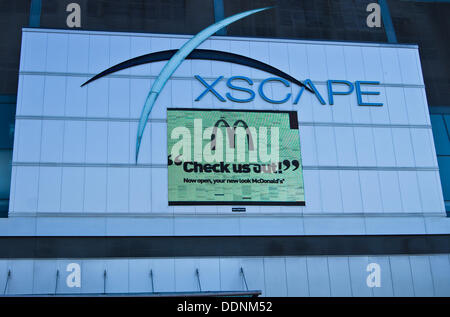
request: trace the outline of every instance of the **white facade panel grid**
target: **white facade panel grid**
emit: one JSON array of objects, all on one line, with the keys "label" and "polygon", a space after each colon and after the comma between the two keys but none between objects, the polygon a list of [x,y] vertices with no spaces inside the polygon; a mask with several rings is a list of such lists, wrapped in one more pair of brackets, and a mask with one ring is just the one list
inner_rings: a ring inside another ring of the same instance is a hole
[{"label": "white facade panel grid", "polygon": [[68,79],[67,77],[59,76],[45,76],[45,86],[43,102],[43,116],[64,116],[65,109],[66,91],[67,86],[66,82]]},{"label": "white facade panel grid", "polygon": [[440,254],[438,255],[431,255],[429,258],[431,267],[431,271],[433,276],[434,294],[436,296],[447,296],[450,292],[450,283],[446,279],[450,274],[450,256],[447,254]]},{"label": "white facade panel grid", "polygon": [[413,280],[414,292],[415,296],[425,297],[429,297],[434,296],[434,288],[431,270],[430,258],[422,256],[410,256],[409,258]]},{"label": "white facade panel grid", "polygon": [[[225,234],[273,234],[284,232],[295,234],[337,232],[413,232],[413,227],[424,233],[426,220],[418,223],[416,218],[405,219],[414,224],[412,229],[406,229],[406,222],[389,218],[389,214],[445,215],[423,83],[416,47],[347,43],[230,38],[211,38],[200,47],[233,52],[258,59],[280,69],[301,80],[310,78],[328,104],[326,80],[333,79],[381,81],[380,96],[371,96],[366,100],[384,102],[383,107],[358,107],[355,92],[345,96],[335,95],[335,105],[321,105],[315,96],[305,92],[297,105],[292,104],[300,88],[292,84],[289,89],[276,82],[266,86],[267,93],[277,97],[292,92],[291,101],[281,105],[268,104],[258,94],[257,88],[261,80],[273,75],[243,66],[215,61],[185,61],[169,81],[159,96],[146,127],[138,160],[135,166],[136,129],[141,110],[153,81],[162,68],[164,62],[134,67],[101,79],[81,88],[81,84],[93,75],[121,61],[150,52],[178,48],[190,37],[182,36],[70,31],[32,30],[24,29],[15,144],[11,212],[50,212],[90,214],[103,213],[131,214],[124,229],[119,228],[120,220],[108,220],[108,232],[130,233],[138,222],[135,215],[175,215],[181,219],[162,223],[160,231],[153,227],[137,226],[136,232],[159,232],[167,234],[212,232],[209,226]],[[167,202],[167,134],[166,111],[167,107],[298,110],[305,185],[306,207],[247,207],[248,218],[239,216],[229,221],[206,219],[212,214],[231,214],[230,207],[168,207]],[[228,91],[234,95],[239,92],[226,88],[226,80],[232,76],[243,75],[252,78],[256,99],[250,103],[221,102],[209,92],[201,101],[193,101],[205,88],[193,77],[197,73],[210,83],[219,76],[225,76],[216,87],[223,96]],[[335,215],[335,224],[330,220],[319,221],[308,217],[316,214]],[[276,220],[271,227],[269,215],[291,215],[294,221]],[[183,213],[197,215],[198,224],[183,217]],[[56,46],[61,47],[60,53],[54,52]]]},{"label": "white facade panel grid", "polygon": [[89,37],[84,36],[80,34],[69,34],[68,42],[67,65],[67,70],[69,73],[73,73],[77,72],[86,73],[88,72],[90,43]]},{"label": "white facade panel grid", "polygon": [[47,51],[47,43],[48,33],[34,33],[24,32],[26,35],[23,40],[26,41],[25,52],[23,52],[24,56],[25,56],[23,60],[20,61],[24,63],[21,66],[21,70],[30,70],[45,71],[46,67]]},{"label": "white facade panel grid", "polygon": [[[241,270],[243,270],[249,290],[261,290],[263,296],[444,296],[450,296],[449,281],[450,263],[448,254],[435,255],[357,256],[301,257],[218,257],[184,258],[98,259],[46,259],[26,260],[16,259],[0,260],[0,286],[5,289],[8,270],[11,274],[6,291],[6,295],[23,294],[36,294],[105,293],[109,294],[133,292],[171,292],[182,291],[193,292],[200,291],[196,271],[198,269],[202,291],[241,291],[246,289]],[[66,279],[70,273],[66,269],[69,263],[77,263],[81,269],[81,287],[67,288]],[[378,287],[369,287],[367,281],[371,272],[367,268],[370,263],[379,264],[381,282]],[[59,270],[59,277],[57,282],[55,270]],[[150,272],[154,278],[152,283]]]},{"label": "white facade panel grid", "polygon": [[[374,263],[378,264],[381,271],[380,278],[380,287],[376,287],[372,288],[373,292],[373,296],[380,297],[391,297],[394,295],[393,290],[392,279],[392,275],[390,265],[389,257],[385,256],[371,256],[367,259],[369,263]],[[366,268],[367,275],[369,273]]]},{"label": "white facade panel grid", "polygon": [[78,89],[88,78],[86,77],[68,76],[66,82],[65,114],[65,116],[70,117],[87,117],[88,89]]},{"label": "white facade panel grid", "polygon": [[306,258],[292,257],[286,257],[285,261],[286,261],[287,290],[287,296],[305,297],[309,296],[309,292],[308,273],[306,263]]},{"label": "white facade panel grid", "polygon": [[326,297],[331,296],[330,282],[329,273],[329,268],[328,257],[307,257],[306,259],[307,265],[310,296],[317,297]]},{"label": "white facade panel grid", "polygon": [[54,33],[52,34],[48,34],[47,38],[46,59],[46,66],[45,70],[48,72],[63,72],[67,71],[68,65],[68,48],[69,34]]},{"label": "white facade panel grid", "polygon": [[360,179],[358,171],[339,171],[340,183],[340,187],[342,198],[343,211],[349,213],[357,213],[363,211],[362,197],[360,187]]},{"label": "white facade panel grid", "polygon": [[107,191],[108,177],[107,168],[102,167],[98,168],[89,167],[85,169],[84,200],[84,211],[89,213],[94,212],[106,212],[107,204]]},{"label": "white facade panel grid", "polygon": [[84,201],[85,179],[85,167],[64,167],[62,171],[61,194],[61,212],[84,212]]},{"label": "white facade panel grid", "polygon": [[380,171],[379,174],[380,185],[381,184],[380,188],[384,211],[386,213],[394,213],[409,212],[409,210],[403,207],[402,203],[402,199],[398,198],[403,196],[401,194],[398,171]]},{"label": "white facade panel grid", "polygon": [[264,274],[265,287],[267,296],[287,296],[287,285],[286,266],[284,258],[264,258],[263,262],[264,264]]},{"label": "white facade panel grid", "polygon": [[[367,286],[367,280],[369,273],[367,271],[367,267],[370,262],[368,256],[354,256],[352,257],[348,257],[349,266],[351,283],[352,287],[352,292],[353,296],[358,296],[369,297],[374,296],[374,289]],[[384,271],[382,274],[384,275]]]},{"label": "white facade panel grid", "polygon": [[390,256],[389,258],[392,275],[393,288],[394,292],[394,296],[401,297],[406,297],[415,296],[415,293],[413,283],[413,277],[411,269],[411,265],[410,260],[408,256]]},{"label": "white facade panel grid", "polygon": [[329,257],[328,259],[330,275],[330,284],[331,296],[348,297],[352,296],[352,289],[350,276],[350,272],[348,258],[344,257]]},{"label": "white facade panel grid", "polygon": [[[109,47],[109,64],[114,65],[131,58],[131,38],[126,36],[115,36],[110,38]],[[122,70],[117,73],[119,74],[130,74],[130,69],[125,69],[127,70]]]},{"label": "white facade panel grid", "polygon": [[60,212],[61,202],[61,196],[62,168],[40,167],[39,170],[38,201],[38,205],[37,212]]}]

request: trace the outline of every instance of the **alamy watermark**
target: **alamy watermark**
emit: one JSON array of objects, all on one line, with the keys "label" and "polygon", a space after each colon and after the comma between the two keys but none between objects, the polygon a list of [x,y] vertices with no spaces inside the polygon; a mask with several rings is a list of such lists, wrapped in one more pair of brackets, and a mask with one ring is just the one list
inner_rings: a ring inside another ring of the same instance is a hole
[{"label": "alamy watermark", "polygon": [[[213,126],[203,129],[203,123],[202,119],[194,119],[193,131],[183,126],[177,127],[172,130],[170,137],[173,140],[178,140],[172,147],[170,155],[176,162],[192,162],[190,161],[211,163],[216,162],[235,162],[239,163],[246,162],[258,162],[271,164],[274,163],[278,164],[280,156],[279,152],[280,148],[280,133],[278,127],[259,127],[259,129],[249,126],[242,120],[237,120],[231,127],[225,120],[220,120]],[[225,127],[225,137],[220,128],[220,124]],[[204,140],[208,141],[203,147]],[[270,152],[269,149],[269,137],[270,139]]]},{"label": "alamy watermark", "polygon": [[66,12],[70,12],[67,17],[66,19],[66,23],[67,27],[72,28],[80,28],[81,26],[81,8],[79,4],[77,3],[69,3],[66,8]]},{"label": "alamy watermark", "polygon": [[381,9],[379,4],[377,3],[369,3],[366,8],[367,13],[368,12],[372,12],[367,16],[366,22],[367,26],[371,28],[376,27],[378,28],[381,27]]},{"label": "alamy watermark", "polygon": [[71,288],[75,287],[77,288],[81,288],[81,268],[79,264],[77,263],[69,263],[66,268],[66,271],[70,273],[68,275],[66,278],[66,283],[67,287]]},{"label": "alamy watermark", "polygon": [[369,263],[366,268],[366,272],[370,272],[368,276],[367,275],[366,283],[369,288],[372,288],[377,287],[377,288],[381,287],[381,268],[379,264],[377,263]]}]

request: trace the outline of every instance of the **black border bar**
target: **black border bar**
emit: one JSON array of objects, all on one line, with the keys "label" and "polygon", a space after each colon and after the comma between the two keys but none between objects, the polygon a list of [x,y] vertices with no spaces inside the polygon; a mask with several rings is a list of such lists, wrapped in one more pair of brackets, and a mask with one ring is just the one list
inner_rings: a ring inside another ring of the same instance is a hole
[{"label": "black border bar", "polygon": [[[55,304],[73,307],[79,304],[88,304],[90,312],[95,307],[91,304],[98,304],[99,313],[104,313],[106,308],[116,307],[120,309],[131,307],[135,310],[141,307],[149,311],[149,304],[152,310],[166,312],[171,315],[178,312],[184,315],[186,311],[179,311],[179,306],[183,307],[187,304],[212,304],[208,315],[219,313],[261,313],[270,312],[289,316],[294,311],[300,311],[317,306],[318,310],[324,311],[324,304],[347,313],[352,310],[364,310],[361,305],[355,308],[354,304],[377,305],[381,304],[401,306],[401,309],[405,312],[417,310],[418,305],[429,304],[450,304],[450,299],[446,297],[262,297],[178,297],[161,297],[141,295],[89,294],[74,294],[70,296],[63,296],[51,294],[47,296],[23,295],[0,297],[2,308],[6,305],[14,305],[17,312],[21,310],[28,312],[30,308],[30,304],[38,307],[42,305],[49,306],[49,310],[56,310]],[[258,309],[243,308],[237,309],[237,305],[243,305],[247,308],[246,303],[259,303]],[[204,311],[192,312],[200,316],[205,315]],[[232,301],[235,309],[230,309]]]},{"label": "black border bar", "polygon": [[437,235],[325,235],[303,236],[75,236],[22,236],[0,237],[0,258],[120,258],[143,257],[187,257],[210,256],[284,256],[369,255],[450,253],[450,234],[445,234]]},{"label": "black border bar", "polygon": [[189,111],[206,112],[204,111],[211,112],[215,112],[213,111],[222,112],[248,112],[253,113],[251,112],[262,113],[282,113],[289,114],[293,112],[296,113],[298,112],[294,110],[280,110],[266,109],[268,110],[262,109],[243,109],[221,108],[197,108],[175,107],[167,107],[167,111]]},{"label": "black border bar", "polygon": [[291,202],[287,201],[261,201],[263,202],[255,201],[169,201],[168,204],[170,206],[194,206],[198,205],[203,206],[238,206],[236,207],[243,206],[305,206],[305,201],[296,201]]}]

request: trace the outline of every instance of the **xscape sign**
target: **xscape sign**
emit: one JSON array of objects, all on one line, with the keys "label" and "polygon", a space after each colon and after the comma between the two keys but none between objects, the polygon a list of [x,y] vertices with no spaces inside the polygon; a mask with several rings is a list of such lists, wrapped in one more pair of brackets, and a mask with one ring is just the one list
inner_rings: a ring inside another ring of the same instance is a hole
[{"label": "xscape sign", "polygon": [[297,112],[292,111],[221,110],[217,109],[168,108],[167,112],[168,122],[168,191],[169,205],[305,205],[302,167]]},{"label": "xscape sign", "polygon": [[[378,91],[363,90],[363,85],[379,85],[378,81],[356,81],[355,84],[346,80],[328,80],[327,85],[328,99],[329,105],[334,105],[334,95],[347,95],[356,90],[357,101],[359,106],[382,106],[382,103],[372,103],[363,101],[363,95],[379,95]],[[238,98],[234,96],[229,92],[225,92],[225,97],[232,102],[244,103],[253,101],[256,95],[252,87],[254,84],[253,80],[245,76],[232,76],[226,82],[227,87],[231,90],[243,92],[247,94],[247,98]],[[290,82],[281,77],[271,77],[263,80],[259,85],[257,90],[260,97],[267,102],[275,104],[283,104],[292,98],[292,92],[286,92],[284,97],[280,99],[272,99],[265,91],[264,86],[268,83],[278,82],[283,87],[290,88]],[[193,76],[206,88],[194,101],[200,101],[205,95],[209,93],[213,94],[216,98],[222,102],[226,101],[222,94],[216,90],[215,86],[224,78],[221,75],[210,84],[199,75]],[[294,105],[298,103],[305,89],[305,88],[314,94],[315,96],[322,105],[327,104],[324,98],[310,79],[306,79],[300,88],[293,101]],[[336,90],[336,86],[344,86],[346,90]]]}]

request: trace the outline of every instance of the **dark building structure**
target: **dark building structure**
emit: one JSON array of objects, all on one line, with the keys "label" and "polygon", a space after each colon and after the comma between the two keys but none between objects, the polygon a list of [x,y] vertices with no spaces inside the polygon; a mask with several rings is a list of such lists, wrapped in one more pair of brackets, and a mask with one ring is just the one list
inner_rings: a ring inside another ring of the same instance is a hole
[{"label": "dark building structure", "polygon": [[[224,16],[258,7],[275,6],[275,10],[270,10],[250,19],[239,21],[223,30],[219,31],[218,35],[299,39],[418,44],[432,121],[445,201],[450,205],[450,143],[447,125],[450,119],[448,109],[450,97],[450,46],[448,37],[450,8],[449,1],[421,1],[383,0],[379,1],[383,22],[381,27],[369,28],[366,23],[368,13],[366,9],[371,0],[305,1],[283,0],[278,1],[260,0],[251,1],[223,0],[208,1],[200,0],[183,1],[179,0],[157,0],[153,1],[137,0],[128,1],[110,0],[82,0],[77,2],[81,7],[81,29],[132,32],[195,34],[205,26]],[[0,206],[1,214],[6,215],[8,207],[10,170],[14,130],[14,116],[18,77],[21,36],[21,27],[67,28],[66,21],[67,15],[66,6],[73,1],[43,0],[26,0],[10,1],[2,0],[0,4],[1,27],[0,32],[2,40],[0,52],[0,112],[0,154],[2,178],[0,182]]]}]

